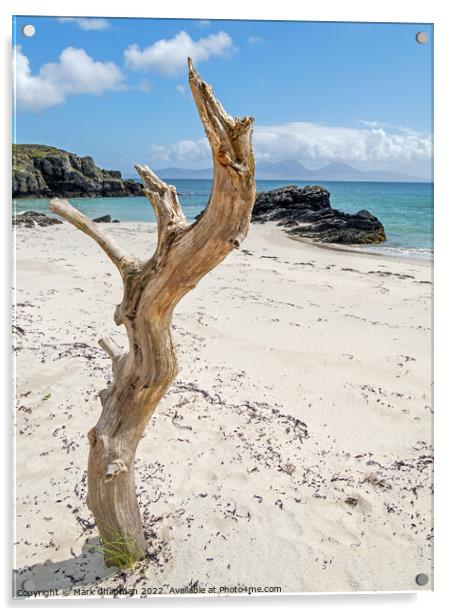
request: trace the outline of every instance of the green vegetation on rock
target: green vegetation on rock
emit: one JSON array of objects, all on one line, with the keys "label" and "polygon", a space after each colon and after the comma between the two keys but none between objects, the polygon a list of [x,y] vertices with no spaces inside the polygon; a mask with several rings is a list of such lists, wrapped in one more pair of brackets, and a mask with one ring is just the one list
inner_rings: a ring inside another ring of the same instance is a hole
[{"label": "green vegetation on rock", "polygon": [[143,195],[142,185],[134,180],[123,179],[120,171],[99,169],[95,164],[93,158],[89,156],[81,157],[75,154],[51,146],[36,144],[14,144],[12,150],[12,189],[13,197],[90,197],[113,196],[136,196]]}]

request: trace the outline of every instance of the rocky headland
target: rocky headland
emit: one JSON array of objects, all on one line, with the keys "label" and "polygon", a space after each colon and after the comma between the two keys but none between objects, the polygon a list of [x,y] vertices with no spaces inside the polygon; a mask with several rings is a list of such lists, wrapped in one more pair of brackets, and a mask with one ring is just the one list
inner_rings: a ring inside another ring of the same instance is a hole
[{"label": "rocky headland", "polygon": [[253,222],[260,222],[273,221],[286,228],[289,235],[302,237],[325,243],[352,244],[374,244],[387,240],[382,222],[366,210],[361,210],[354,214],[348,214],[332,208],[330,204],[330,193],[324,188],[320,186],[306,186],[302,188],[295,185],[288,186],[257,194],[252,216]]},{"label": "rocky headland", "polygon": [[[367,210],[361,210],[354,214],[345,213],[331,207],[329,191],[320,186],[304,186],[290,185],[257,194],[251,221],[261,223],[272,221],[285,228],[289,236],[307,238],[324,243],[351,244],[375,244],[386,240],[385,230],[381,222]],[[140,183],[130,179],[123,179],[120,171],[101,169],[95,165],[93,158],[89,156],[82,157],[48,145],[13,145],[12,197],[115,197],[144,195],[143,188]],[[28,212],[20,217],[16,217],[15,224],[30,227],[37,225],[42,226],[55,223],[41,215],[37,220],[35,212]],[[118,222],[107,215],[99,218],[96,222]]]},{"label": "rocky headland", "polygon": [[139,182],[123,178],[120,171],[102,169],[96,166],[92,157],[88,156],[82,157],[60,149],[43,145],[14,144],[13,149],[12,182],[12,194],[14,198],[25,197],[97,197],[140,196],[144,194],[142,186]]}]

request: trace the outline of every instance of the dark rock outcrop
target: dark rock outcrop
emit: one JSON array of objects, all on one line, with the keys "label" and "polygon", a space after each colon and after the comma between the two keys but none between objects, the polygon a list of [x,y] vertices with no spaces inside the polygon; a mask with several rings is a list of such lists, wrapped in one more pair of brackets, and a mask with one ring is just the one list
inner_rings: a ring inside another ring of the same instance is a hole
[{"label": "dark rock outcrop", "polygon": [[13,145],[12,193],[14,198],[21,197],[90,197],[139,196],[144,195],[142,184],[129,179],[123,179],[120,171],[105,170],[97,167],[90,156],[81,157],[66,151],[44,145]]},{"label": "dark rock outcrop", "polygon": [[366,210],[362,210],[355,214],[350,214],[331,208],[330,201],[330,193],[321,186],[307,186],[303,188],[293,185],[257,194],[252,216],[254,222],[274,221],[288,229],[287,234],[295,236],[309,238],[320,242],[346,244],[371,244],[385,241],[386,237],[383,225],[378,219]]},{"label": "dark rock outcrop", "polygon": [[93,222],[100,223],[108,223],[112,222],[111,217],[110,215],[106,215],[96,218],[93,219]]},{"label": "dark rock outcrop", "polygon": [[12,221],[13,226],[19,226],[30,227],[41,226],[41,227],[54,225],[57,224],[62,224],[62,221],[56,218],[50,217],[42,213],[37,212],[33,211],[27,211],[14,217]]}]

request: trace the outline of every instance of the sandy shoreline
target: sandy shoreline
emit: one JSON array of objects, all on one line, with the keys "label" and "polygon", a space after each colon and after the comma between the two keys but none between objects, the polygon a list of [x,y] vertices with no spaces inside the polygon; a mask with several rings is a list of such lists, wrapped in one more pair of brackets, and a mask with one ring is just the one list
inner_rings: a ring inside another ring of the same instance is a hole
[{"label": "sandy shoreline", "polygon": [[396,254],[391,253],[390,250],[386,252],[375,250],[380,245],[360,246],[351,246],[335,244],[321,243],[315,241],[307,238],[287,235],[285,236],[289,239],[310,245],[320,249],[330,250],[338,252],[343,252],[355,254],[363,254],[371,257],[380,258],[397,263],[402,262],[416,264],[420,262],[429,263],[431,268],[433,264],[433,258],[430,258],[430,253],[426,253],[421,256],[411,254],[406,250]]},{"label": "sandy shoreline", "polygon": [[[88,547],[98,537],[84,500],[86,494],[87,432],[96,421],[100,410],[97,394],[110,376],[110,360],[96,344],[99,337],[108,333],[123,342],[124,334],[113,325],[113,311],[122,296],[119,275],[94,242],[67,224],[46,228],[16,229],[17,362],[16,463],[16,563],[18,588],[28,578],[37,589],[106,588],[180,588],[196,582],[200,586],[279,586],[286,592],[399,590],[418,589],[414,579],[419,572],[431,575],[431,459],[431,262],[357,252],[333,251],[290,239],[272,224],[253,225],[245,242],[181,301],[174,314],[174,335],[181,372],[151,421],[138,450],[136,473],[140,504],[152,552],[151,558],[125,577],[103,567],[101,555]],[[106,225],[113,236],[140,257],[150,256],[156,239],[154,224],[121,223]]]}]

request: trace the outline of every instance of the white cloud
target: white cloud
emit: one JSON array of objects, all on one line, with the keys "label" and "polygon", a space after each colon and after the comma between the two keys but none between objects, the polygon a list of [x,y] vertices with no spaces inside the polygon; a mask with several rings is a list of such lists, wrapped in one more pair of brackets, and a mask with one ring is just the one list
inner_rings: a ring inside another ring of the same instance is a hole
[{"label": "white cloud", "polygon": [[[305,122],[294,122],[284,124],[267,126],[259,125],[255,126],[253,140],[256,160],[277,161],[284,159],[296,159],[315,166],[334,161],[353,163],[392,164],[397,163],[408,170],[410,165],[420,161],[430,161],[432,154],[432,142],[431,137],[409,129],[391,131],[371,126],[364,128],[355,128],[336,126],[328,126]],[[167,147],[159,146],[153,149],[153,156],[156,161],[161,160],[176,163],[189,162],[195,164],[203,163],[210,158],[210,151],[206,138],[196,140],[182,140]]]},{"label": "white cloud", "polygon": [[263,43],[263,39],[260,36],[254,35],[248,37],[248,43],[252,44],[253,45],[257,45]]},{"label": "white cloud", "polygon": [[185,31],[181,31],[171,39],[161,39],[150,46],[142,49],[136,44],[130,45],[124,52],[125,62],[128,67],[134,70],[155,70],[168,77],[176,76],[186,67],[187,57],[191,57],[194,62],[198,63],[214,56],[225,56],[234,50],[232,38],[226,33],[221,31],[195,41]]},{"label": "white cloud", "polygon": [[[381,128],[389,130],[406,134],[419,135],[423,134],[408,127],[399,125],[395,125],[387,122],[375,121],[362,120],[358,120],[357,122],[368,128],[372,128],[377,129]],[[428,135],[424,132],[424,136]]]},{"label": "white cloud", "polygon": [[201,162],[205,163],[211,159],[211,152],[210,147],[206,138],[202,138],[198,140],[181,140],[167,147],[159,144],[155,144],[151,147],[150,158],[153,163],[161,164],[162,162],[169,163],[185,163],[189,162],[195,164]]},{"label": "white cloud", "polygon": [[178,84],[177,86],[176,84],[176,89],[180,94],[185,95],[186,93],[186,87],[184,85],[180,84]]},{"label": "white cloud", "polygon": [[150,160],[158,162],[159,164],[169,162],[171,161],[170,151],[164,146],[155,144],[151,146],[150,153]]},{"label": "white cloud", "polygon": [[326,162],[335,160],[363,162],[427,160],[432,156],[432,142],[430,137],[413,131],[388,130],[381,127],[354,128],[337,126],[327,126],[305,122],[294,122],[280,125],[256,126],[254,140],[257,158],[269,160],[277,160],[282,158],[293,158],[314,161]]},{"label": "white cloud", "polygon": [[178,160],[184,161],[185,160],[208,160],[211,156],[211,150],[206,138],[202,138],[198,140],[181,140],[174,144],[171,150],[172,155]]},{"label": "white cloud", "polygon": [[197,24],[200,29],[205,29],[209,28],[211,24],[210,20],[202,19],[204,20],[199,20],[198,19]]},{"label": "white cloud", "polygon": [[61,52],[58,62],[44,64],[36,75],[32,74],[28,58],[23,53],[19,45],[15,49],[15,99],[18,110],[39,111],[63,103],[69,95],[86,94],[101,94],[106,91],[123,89],[124,76],[120,69],[112,62],[102,62],[93,60],[83,49],[68,47]]},{"label": "white cloud", "polygon": [[74,23],[79,26],[80,29],[87,31],[98,31],[105,30],[110,28],[110,23],[106,19],[100,18],[90,18],[68,17],[61,17],[56,19],[61,23]]}]

